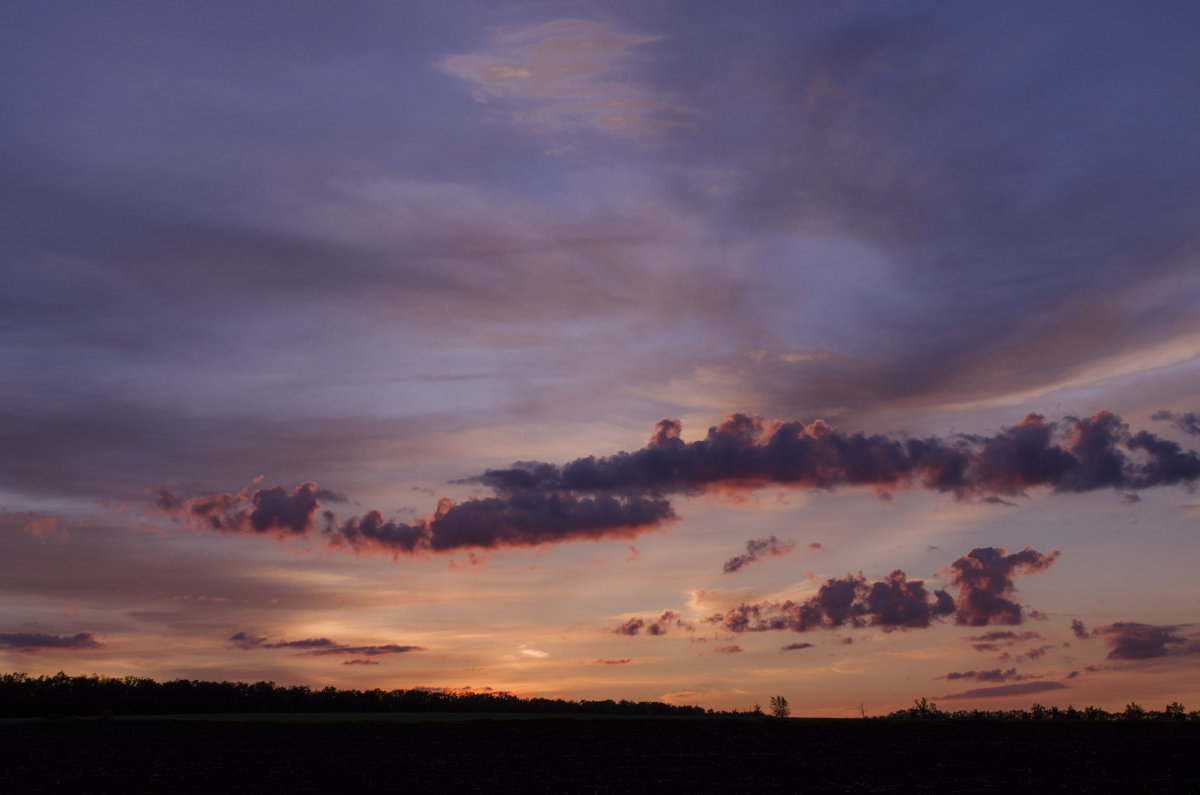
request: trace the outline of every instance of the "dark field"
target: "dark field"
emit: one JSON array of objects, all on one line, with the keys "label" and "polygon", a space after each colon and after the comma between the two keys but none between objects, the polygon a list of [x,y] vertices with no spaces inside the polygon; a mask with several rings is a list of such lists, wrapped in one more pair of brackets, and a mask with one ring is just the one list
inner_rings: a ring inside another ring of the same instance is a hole
[{"label": "dark field", "polygon": [[499,791],[551,792],[992,791],[1200,791],[1200,725],[1190,722],[1014,722],[677,718],[577,718],[383,719],[292,716],[273,720],[243,716],[226,719],[67,719],[0,722],[0,793],[204,792]]}]

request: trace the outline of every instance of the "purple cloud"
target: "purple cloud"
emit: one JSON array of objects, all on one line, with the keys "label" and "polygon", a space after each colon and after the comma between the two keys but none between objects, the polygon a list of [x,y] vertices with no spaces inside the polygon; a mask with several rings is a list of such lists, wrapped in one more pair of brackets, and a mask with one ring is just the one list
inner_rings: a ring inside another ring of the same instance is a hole
[{"label": "purple cloud", "polygon": [[1111,649],[1106,659],[1125,660],[1137,660],[1157,658],[1176,653],[1191,653],[1200,651],[1200,644],[1189,644],[1186,639],[1176,634],[1180,627],[1175,626],[1158,626],[1134,622],[1119,622],[1096,628],[1092,633],[1101,637]]},{"label": "purple cloud", "polygon": [[0,647],[14,649],[19,651],[35,653],[44,649],[83,650],[103,648],[102,644],[95,640],[93,633],[89,632],[81,632],[71,636],[63,636],[38,633],[0,633]]},{"label": "purple cloud", "polygon": [[723,567],[723,573],[733,573],[759,560],[761,555],[771,557],[787,555],[796,547],[793,541],[780,541],[776,536],[772,535],[767,537],[748,541],[746,545],[746,552],[726,561]]},{"label": "purple cloud", "polygon": [[944,701],[970,699],[1001,698],[1005,697],[1024,696],[1045,692],[1068,689],[1068,685],[1058,682],[1031,682],[974,689],[966,691],[937,696],[937,700]]}]

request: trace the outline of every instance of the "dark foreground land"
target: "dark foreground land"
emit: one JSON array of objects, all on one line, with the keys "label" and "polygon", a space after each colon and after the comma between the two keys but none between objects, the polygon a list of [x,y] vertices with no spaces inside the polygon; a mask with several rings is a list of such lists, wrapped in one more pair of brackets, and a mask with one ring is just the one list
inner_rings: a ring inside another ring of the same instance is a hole
[{"label": "dark foreground land", "polygon": [[1187,792],[1200,790],[1200,725],[1192,722],[1046,722],[657,718],[459,718],[450,720],[356,716],[187,718],[43,719],[0,722],[0,793],[466,791],[584,792],[953,791]]}]

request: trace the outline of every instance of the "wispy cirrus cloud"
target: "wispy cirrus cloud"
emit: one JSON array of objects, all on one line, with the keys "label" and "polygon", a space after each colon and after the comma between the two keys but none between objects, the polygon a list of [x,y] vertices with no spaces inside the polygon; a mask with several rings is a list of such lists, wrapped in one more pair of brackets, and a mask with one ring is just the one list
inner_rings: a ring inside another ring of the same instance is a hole
[{"label": "wispy cirrus cloud", "polygon": [[585,132],[625,138],[649,138],[683,126],[685,111],[661,91],[652,88],[637,76],[638,48],[655,41],[659,37],[626,31],[610,23],[578,19],[564,19],[524,26],[497,29],[487,47],[477,52],[449,56],[438,62],[442,71],[466,81],[474,99],[500,108],[508,121],[531,132],[550,138],[560,149],[569,149],[574,136]]}]

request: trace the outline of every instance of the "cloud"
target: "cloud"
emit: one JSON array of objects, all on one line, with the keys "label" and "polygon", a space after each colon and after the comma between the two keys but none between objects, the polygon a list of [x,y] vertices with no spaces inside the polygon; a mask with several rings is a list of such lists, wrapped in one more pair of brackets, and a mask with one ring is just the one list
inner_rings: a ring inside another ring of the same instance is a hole
[{"label": "cloud", "polygon": [[1160,410],[1151,416],[1151,420],[1165,420],[1170,421],[1180,430],[1191,435],[1200,435],[1200,413],[1195,412],[1177,413],[1165,410]]},{"label": "cloud", "polygon": [[1013,577],[1016,572],[1027,574],[1043,572],[1059,558],[1058,550],[1046,555],[1027,547],[1020,552],[1009,555],[1004,548],[975,548],[951,564],[953,583],[959,587],[956,622],[965,625],[978,626],[990,624],[1021,624],[1023,619],[1021,606],[1009,598],[1014,590]]},{"label": "cloud", "polygon": [[1088,633],[1087,629],[1082,621],[1078,619],[1072,619],[1071,624],[1071,631],[1076,638],[1083,639],[1088,639],[1093,636]]},{"label": "cloud", "polygon": [[[1051,423],[1034,414],[992,436],[960,435],[947,439],[906,439],[837,431],[823,421],[765,423],[759,417],[736,413],[710,429],[703,441],[683,442],[679,420],[660,420],[643,449],[599,458],[591,456],[560,465],[529,460],[463,480],[491,488],[496,494],[458,502],[441,498],[434,513],[409,522],[387,520],[376,509],[342,521],[330,510],[323,511],[320,541],[329,548],[369,554],[411,555],[476,548],[494,549],[602,539],[630,539],[679,518],[666,496],[774,484],[798,488],[866,486],[889,491],[913,485],[963,498],[1023,493],[1026,488],[1047,487],[1059,492],[1138,488],[1200,481],[1200,455],[1143,431],[1131,435],[1115,414],[1100,412],[1090,418]],[[307,480],[290,493],[282,487],[181,498],[165,487],[158,490],[153,508],[192,527],[217,532],[268,534],[283,539],[312,534],[321,502],[346,499]],[[967,584],[969,592],[959,607],[963,623],[1020,623],[1020,607],[1009,601],[1012,570],[1038,571],[1052,563],[1056,553],[1045,559],[1024,551],[1008,558],[956,562],[955,581]],[[770,537],[749,542],[746,553],[727,562],[725,571],[735,571],[765,554],[781,554],[795,545]]]},{"label": "cloud", "polygon": [[624,665],[629,664],[633,661],[629,658],[615,659],[602,659],[595,659],[592,664],[601,665]]},{"label": "cloud", "polygon": [[467,82],[475,99],[504,109],[509,122],[528,131],[555,139],[563,150],[569,151],[571,142],[579,133],[597,133],[622,138],[643,138],[683,127],[684,112],[661,93],[638,81],[632,71],[638,47],[656,41],[656,37],[627,32],[605,22],[565,19],[523,27],[502,28],[497,32],[489,46],[480,52],[449,56],[439,63],[443,71]]},{"label": "cloud", "polygon": [[227,493],[203,494],[185,500],[178,497],[165,487],[158,489],[153,505],[160,512],[174,519],[182,519],[190,526],[219,532],[268,534],[283,537],[307,535],[313,528],[314,516],[321,506],[321,500],[343,502],[347,499],[339,493],[317,488],[317,484],[310,481],[301,484],[290,494],[283,488],[278,486],[257,490],[247,498],[247,489],[235,494]]},{"label": "cloud", "polygon": [[41,516],[34,514],[28,514],[29,521],[22,527],[23,531],[37,538],[44,540],[48,539],[65,540],[69,535],[66,523],[62,517],[53,515]]},{"label": "cloud", "polygon": [[[1019,624],[1025,619],[1020,606],[1006,598],[1013,593],[1012,577],[1017,570],[1026,573],[1045,571],[1058,558],[1059,552],[1044,555],[1028,547],[1021,552],[1007,555],[1004,548],[976,548],[950,565],[954,583],[960,590],[957,599],[941,589],[930,593],[922,580],[909,580],[905,572],[898,569],[880,580],[870,581],[861,574],[826,580],[815,595],[804,601],[744,603],[733,609],[710,616],[705,621],[732,632],[750,632],[789,629],[797,632],[843,627],[878,627],[886,631],[929,627],[931,622],[953,615],[958,624],[981,625],[992,623]],[[1021,635],[998,630],[973,639],[977,649],[994,648],[998,640],[1013,641]],[[1035,633],[1022,633],[1022,637],[1041,637]]]},{"label": "cloud", "polygon": [[[340,522],[332,511],[324,511],[319,539],[326,547],[359,553],[412,554],[479,548],[527,547],[568,541],[631,538],[677,517],[667,500],[649,497],[608,495],[580,496],[567,492],[535,493],[521,491],[496,497],[469,500],[459,503],[443,498],[434,514],[408,523],[385,519],[376,509]],[[304,482],[291,493],[280,487],[235,493],[205,494],[182,500],[166,487],[158,489],[153,508],[171,518],[183,520],[189,528],[225,533],[266,534],[282,539],[315,535],[321,500],[345,501],[341,494],[317,488],[314,482]]]},{"label": "cloud", "polygon": [[35,653],[44,649],[71,650],[83,650],[103,648],[102,644],[95,640],[92,632],[81,632],[72,636],[63,636],[38,633],[0,633],[0,648],[6,648]]},{"label": "cloud", "polygon": [[795,546],[794,542],[786,541],[781,541],[773,535],[765,538],[749,540],[746,545],[746,552],[726,561],[723,567],[723,573],[733,573],[759,560],[760,555],[775,557],[785,555],[791,552]]},{"label": "cloud", "polygon": [[550,491],[656,494],[697,494],[715,486],[751,488],[769,484],[826,490],[846,485],[893,489],[914,485],[962,498],[1020,494],[1032,487],[1047,487],[1057,492],[1085,492],[1104,488],[1135,489],[1200,481],[1200,456],[1145,431],[1131,434],[1117,415],[1103,411],[1087,419],[1069,418],[1061,423],[1047,422],[1041,415],[1029,414],[1016,426],[1004,428],[992,436],[962,434],[952,437],[900,438],[838,431],[823,421],[765,423],[760,417],[736,413],[709,429],[704,440],[683,442],[679,420],[660,420],[644,449],[598,458],[588,456],[561,466],[539,462],[519,462],[507,469],[489,470],[472,480],[506,493]]},{"label": "cloud", "polygon": [[729,646],[716,647],[714,651],[718,653],[729,654],[735,654],[742,653],[743,649],[737,645],[731,645]]},{"label": "cloud", "polygon": [[378,665],[380,662],[369,659],[359,659],[354,659],[346,660],[341,663],[343,665]]},{"label": "cloud", "polygon": [[743,604],[726,612],[711,616],[705,620],[731,632],[752,632],[789,629],[798,632],[847,626],[854,627],[873,626],[888,630],[928,627],[931,621],[949,614],[954,610],[954,600],[943,591],[929,592],[921,580],[910,581],[902,570],[895,570],[884,579],[869,582],[861,573],[855,576],[848,573],[841,579],[828,579],[819,589],[817,594],[802,602],[791,601]]},{"label": "cloud", "polygon": [[244,650],[263,649],[295,649],[309,656],[347,655],[369,657],[406,653],[413,651],[423,651],[424,647],[412,645],[400,645],[394,644],[359,646],[349,646],[323,637],[291,641],[268,642],[265,637],[251,636],[244,632],[238,632],[229,639],[232,644]]},{"label": "cloud", "polygon": [[1106,659],[1125,660],[1136,660],[1157,658],[1177,653],[1191,653],[1200,651],[1200,645],[1194,644],[1189,645],[1186,639],[1176,634],[1180,627],[1175,626],[1158,626],[1134,622],[1118,622],[1110,625],[1098,627],[1092,632],[1103,639],[1111,649]]},{"label": "cloud", "polygon": [[993,682],[1020,681],[1032,677],[1017,673],[1017,668],[1011,668],[1004,670],[998,668],[985,671],[950,672],[938,678],[953,681],[963,679],[971,679],[981,682]]},{"label": "cloud", "polygon": [[799,642],[786,645],[781,647],[780,652],[785,651],[800,650],[813,647],[813,644],[806,642]]},{"label": "cloud", "polygon": [[972,643],[975,650],[982,652],[996,651],[1003,647],[1010,646],[1019,642],[1036,639],[1041,639],[1041,635],[1035,631],[1025,631],[1019,632],[995,630],[975,636],[968,636],[963,639]]},{"label": "cloud", "polygon": [[668,630],[673,626],[688,632],[695,631],[692,623],[681,618],[680,614],[671,610],[667,610],[657,620],[649,621],[639,617],[631,618],[611,631],[615,633],[629,636],[633,636],[644,630],[647,635],[658,636],[667,634]]},{"label": "cloud", "polygon": [[1060,682],[1027,682],[1029,683],[1006,685],[974,689],[962,692],[937,696],[936,700],[943,701],[982,698],[1002,698],[1027,695],[1064,689],[1068,689],[1068,685]]}]

